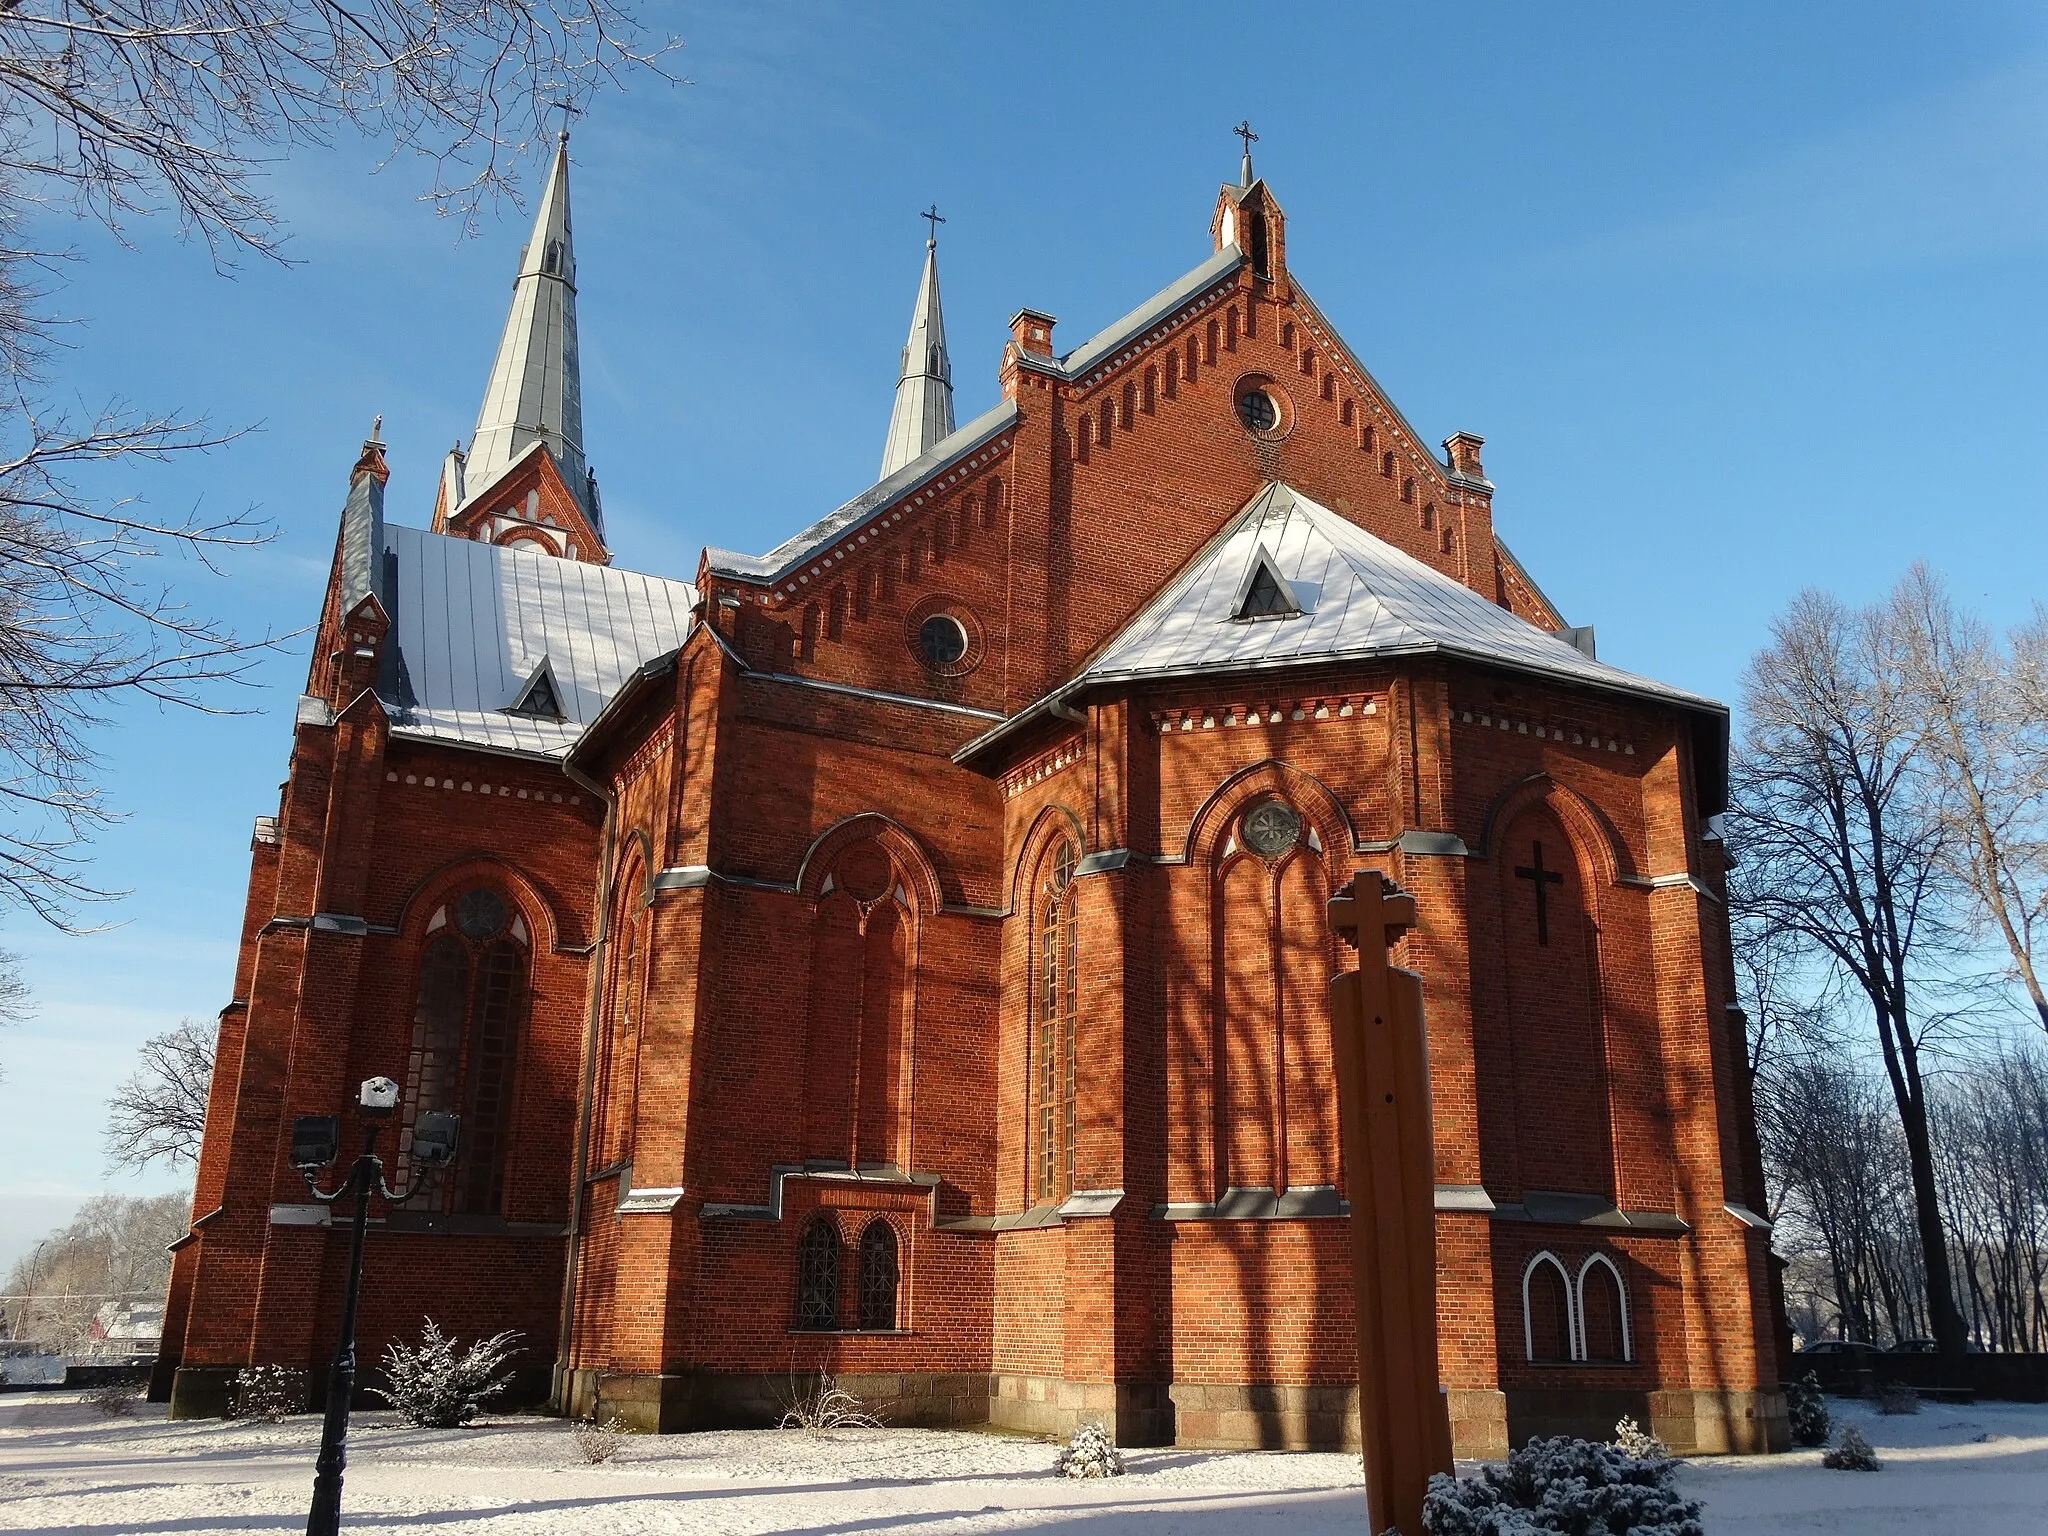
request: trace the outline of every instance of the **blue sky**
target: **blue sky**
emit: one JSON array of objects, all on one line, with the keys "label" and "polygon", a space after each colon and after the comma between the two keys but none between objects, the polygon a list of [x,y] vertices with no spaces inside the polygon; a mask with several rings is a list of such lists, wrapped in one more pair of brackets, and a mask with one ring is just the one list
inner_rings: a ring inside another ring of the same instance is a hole
[{"label": "blue sky", "polygon": [[[587,434],[619,563],[687,578],[704,543],[763,550],[867,484],[878,459],[930,201],[946,214],[940,257],[960,419],[992,404],[1005,316],[1023,304],[1055,312],[1070,346],[1202,258],[1216,183],[1235,172],[1239,117],[1261,132],[1256,161],[1289,214],[1289,264],[1425,437],[1483,433],[1499,529],[1572,622],[1597,625],[1603,659],[1729,699],[1773,612],[1806,583],[1867,600],[1924,556],[1992,620],[2016,621],[2048,585],[2039,469],[2048,441],[2048,14],[2028,5],[1928,6],[988,6],[650,6],[686,40],[686,89],[644,84],[580,120],[572,148]],[[279,533],[220,580],[174,571],[190,599],[253,632],[297,630],[315,617],[349,465],[373,415],[384,414],[395,519],[425,523],[440,453],[470,430],[527,220],[508,206],[467,243],[415,199],[421,176],[352,141],[281,163],[272,178],[299,265],[222,276],[164,220],[132,223],[127,248],[89,228],[61,231],[83,254],[56,302],[84,320],[61,364],[67,394],[194,411],[260,430],[215,454],[123,480],[158,508],[260,509]],[[0,929],[39,995],[39,1016],[0,1039],[0,1267],[96,1189],[165,1190],[174,1175],[102,1181],[101,1105],[146,1035],[227,1001],[253,816],[273,809],[306,654],[298,641],[221,718],[133,709],[103,738],[108,796],[128,817],[100,840],[97,877],[132,894],[98,914],[117,927],[70,939],[12,917]]]}]

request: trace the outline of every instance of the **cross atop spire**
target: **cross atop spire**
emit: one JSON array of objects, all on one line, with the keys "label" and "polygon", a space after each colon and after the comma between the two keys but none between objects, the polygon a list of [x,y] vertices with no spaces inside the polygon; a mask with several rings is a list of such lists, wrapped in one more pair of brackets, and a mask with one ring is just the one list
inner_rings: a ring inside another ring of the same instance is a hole
[{"label": "cross atop spire", "polygon": [[1241,185],[1248,188],[1254,180],[1250,145],[1260,138],[1250,127],[1248,119],[1244,119],[1231,131],[1243,140],[1243,152],[1241,168]]},{"label": "cross atop spire", "polygon": [[934,204],[920,216],[930,221],[926,256],[909,333],[901,357],[898,383],[879,476],[884,479],[913,461],[954,430],[953,402],[936,263],[936,227],[943,221]]},{"label": "cross atop spire", "polygon": [[576,278],[569,193],[566,114],[572,109],[564,102],[564,123],[528,242],[522,251],[509,312],[477,420],[462,479],[472,496],[485,494],[535,442],[545,445],[569,490],[596,525],[583,449],[576,309]]}]

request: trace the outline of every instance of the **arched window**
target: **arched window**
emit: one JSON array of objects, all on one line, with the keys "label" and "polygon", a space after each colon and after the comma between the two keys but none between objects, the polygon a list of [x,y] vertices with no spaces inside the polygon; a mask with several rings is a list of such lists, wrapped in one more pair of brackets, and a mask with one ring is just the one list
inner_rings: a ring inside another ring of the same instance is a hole
[{"label": "arched window", "polygon": [[838,1299],[841,1245],[837,1229],[829,1216],[816,1216],[804,1229],[798,1241],[794,1329],[808,1331],[831,1331],[838,1327]]},{"label": "arched window", "polygon": [[399,1152],[401,1166],[409,1165],[413,1124],[428,1110],[453,1110],[463,1116],[460,1152],[452,1170],[432,1176],[418,1206],[497,1215],[501,1209],[517,1055],[528,995],[529,937],[524,920],[496,888],[476,885],[435,911],[427,926],[428,941],[420,962],[412,1042],[408,1058]]},{"label": "arched window", "polygon": [[1576,1355],[1570,1284],[1562,1264],[1547,1251],[1533,1257],[1523,1276],[1526,1356],[1533,1363],[1569,1363]]},{"label": "arched window", "polygon": [[1625,1288],[1616,1267],[1603,1253],[1589,1256],[1579,1271],[1577,1300],[1583,1359],[1599,1363],[1627,1363],[1632,1357]]},{"label": "arched window", "polygon": [[1073,1190],[1076,1133],[1077,973],[1077,906],[1073,885],[1077,859],[1073,845],[1063,840],[1049,854],[1039,900],[1039,960],[1036,1109],[1037,1172],[1035,1197],[1040,1204],[1063,1198]]},{"label": "arched window", "polygon": [[861,1235],[858,1258],[859,1328],[866,1330],[894,1329],[897,1325],[897,1297],[899,1270],[897,1238],[889,1221],[878,1217],[868,1223]]}]

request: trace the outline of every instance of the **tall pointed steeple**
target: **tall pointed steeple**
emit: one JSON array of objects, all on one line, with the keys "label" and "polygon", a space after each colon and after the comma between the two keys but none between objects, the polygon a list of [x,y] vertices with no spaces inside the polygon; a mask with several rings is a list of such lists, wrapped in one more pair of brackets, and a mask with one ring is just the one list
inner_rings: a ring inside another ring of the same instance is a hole
[{"label": "tall pointed steeple", "polygon": [[883,480],[913,461],[955,429],[953,402],[936,263],[935,225],[942,221],[934,208],[924,216],[933,223],[907,343],[902,354],[899,379],[879,476]]},{"label": "tall pointed steeple", "polygon": [[461,479],[472,496],[487,492],[513,462],[535,442],[545,443],[564,481],[587,516],[596,521],[583,449],[574,262],[569,198],[567,132],[558,135],[558,146],[515,277],[513,297]]}]

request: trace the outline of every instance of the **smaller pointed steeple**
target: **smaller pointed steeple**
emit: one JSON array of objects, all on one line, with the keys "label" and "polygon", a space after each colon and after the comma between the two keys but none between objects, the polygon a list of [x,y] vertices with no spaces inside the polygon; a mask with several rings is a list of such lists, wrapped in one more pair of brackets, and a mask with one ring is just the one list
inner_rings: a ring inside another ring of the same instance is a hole
[{"label": "smaller pointed steeple", "polygon": [[954,431],[953,401],[936,262],[936,226],[943,221],[935,206],[922,215],[930,221],[932,232],[927,241],[926,256],[908,337],[902,354],[899,377],[879,478],[886,479]]},{"label": "smaller pointed steeple", "polygon": [[565,483],[580,504],[588,494],[588,474],[583,450],[576,306],[576,278],[569,199],[567,131],[558,134],[558,146],[515,277],[513,297],[464,468],[464,486],[477,495],[489,490],[511,464],[536,441],[546,444]]}]

